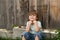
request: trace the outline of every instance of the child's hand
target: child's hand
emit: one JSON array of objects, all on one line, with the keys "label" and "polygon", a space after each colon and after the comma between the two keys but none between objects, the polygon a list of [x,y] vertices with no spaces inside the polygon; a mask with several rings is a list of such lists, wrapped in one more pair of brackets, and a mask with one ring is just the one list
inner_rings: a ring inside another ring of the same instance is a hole
[{"label": "child's hand", "polygon": [[38,21],[33,21],[34,24],[38,23],[36,22]]},{"label": "child's hand", "polygon": [[27,24],[29,27],[32,23],[32,21],[28,21]]},{"label": "child's hand", "polygon": [[28,21],[26,27],[26,32],[29,32],[30,31],[30,27],[32,23],[32,21]]},{"label": "child's hand", "polygon": [[35,30],[37,33],[40,29],[38,26],[38,25],[37,21],[33,21],[35,29],[37,30]]}]

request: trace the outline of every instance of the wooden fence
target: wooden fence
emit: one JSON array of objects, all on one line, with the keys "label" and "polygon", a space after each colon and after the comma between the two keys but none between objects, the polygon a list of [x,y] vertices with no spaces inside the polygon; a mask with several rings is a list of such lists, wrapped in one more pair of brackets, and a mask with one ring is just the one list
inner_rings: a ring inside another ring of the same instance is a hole
[{"label": "wooden fence", "polygon": [[39,20],[41,21],[43,29],[44,28],[58,28],[56,29],[60,28],[60,20],[59,22],[60,18],[59,19],[60,15],[60,5],[59,4],[60,0],[32,0],[34,1],[30,0],[0,0],[0,28],[12,29],[13,27],[11,26],[16,25],[21,26],[21,25],[25,26],[26,24],[27,19],[27,15],[26,15],[28,12],[29,11],[33,9],[34,9],[38,12],[39,16]]}]

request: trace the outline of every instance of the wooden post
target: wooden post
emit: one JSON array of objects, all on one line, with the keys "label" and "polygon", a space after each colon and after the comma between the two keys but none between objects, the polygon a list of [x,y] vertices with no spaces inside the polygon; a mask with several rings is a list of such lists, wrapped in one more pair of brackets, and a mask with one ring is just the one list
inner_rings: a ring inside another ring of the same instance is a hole
[{"label": "wooden post", "polygon": [[14,24],[16,24],[16,0],[14,0]]},{"label": "wooden post", "polygon": [[20,10],[21,12],[20,5],[21,0],[16,0],[17,6],[17,12],[18,10],[17,15],[17,24],[20,25],[20,14],[21,16],[20,12],[21,14]]},{"label": "wooden post", "polygon": [[32,4],[31,6],[32,2],[31,1],[33,0],[29,0],[29,12],[31,9]]},{"label": "wooden post", "polygon": [[47,3],[48,7],[47,5],[47,12],[46,16],[47,14],[46,22],[46,26],[47,30],[49,27],[48,18],[49,18],[50,8],[50,2],[51,1],[47,0],[48,5]]},{"label": "wooden post", "polygon": [[7,29],[8,29],[10,25],[8,24],[10,24],[9,21],[9,15],[8,4],[8,0],[6,0],[6,6],[7,10],[6,8],[7,16]]},{"label": "wooden post", "polygon": [[34,0],[34,4],[33,2],[34,6],[34,8],[37,12],[37,0]]}]

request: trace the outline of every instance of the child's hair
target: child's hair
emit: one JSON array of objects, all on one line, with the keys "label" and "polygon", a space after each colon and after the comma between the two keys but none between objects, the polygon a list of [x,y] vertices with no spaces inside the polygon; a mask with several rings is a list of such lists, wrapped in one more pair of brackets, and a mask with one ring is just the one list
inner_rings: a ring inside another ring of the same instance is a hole
[{"label": "child's hair", "polygon": [[[29,17],[31,15],[35,15],[37,18],[37,22],[39,18],[38,15],[38,13],[34,10],[31,11],[29,11],[28,16]],[[29,22],[29,19],[28,20]]]}]

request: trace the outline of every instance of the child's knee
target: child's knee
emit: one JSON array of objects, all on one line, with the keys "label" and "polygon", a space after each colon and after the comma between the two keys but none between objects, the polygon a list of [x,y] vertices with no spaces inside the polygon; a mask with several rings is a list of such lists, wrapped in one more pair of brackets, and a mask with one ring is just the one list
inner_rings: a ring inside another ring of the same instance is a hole
[{"label": "child's knee", "polygon": [[35,33],[35,37],[36,37],[40,39],[42,39],[42,34],[40,33]]},{"label": "child's knee", "polygon": [[40,39],[36,34],[35,39],[35,40],[39,40]]},{"label": "child's knee", "polygon": [[28,32],[23,32],[21,36],[25,38],[26,39],[30,38],[28,37],[30,36]]}]

